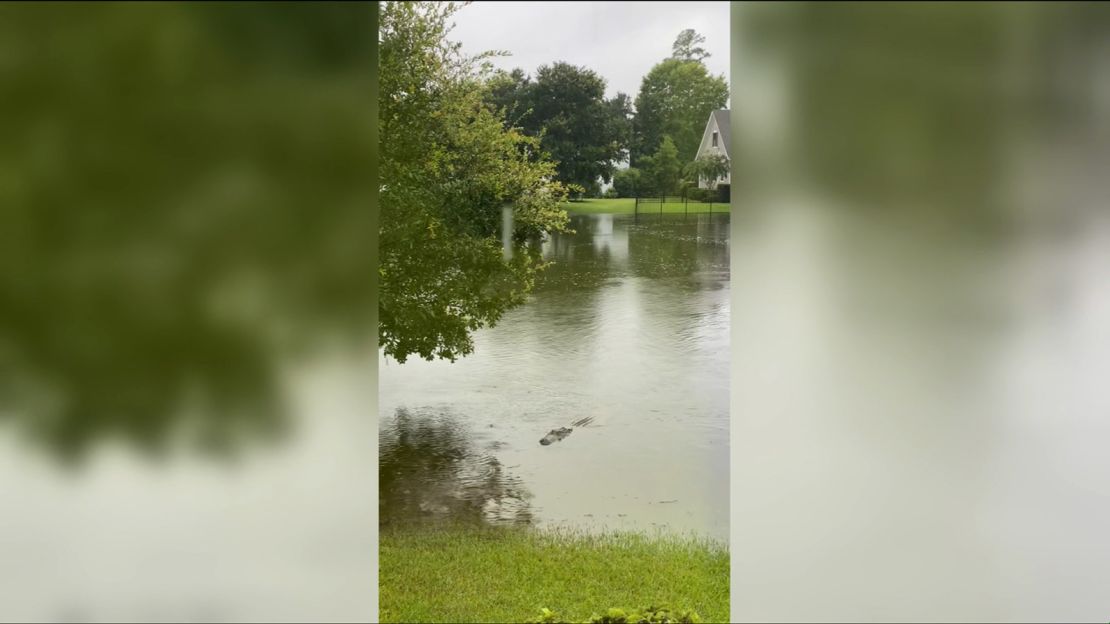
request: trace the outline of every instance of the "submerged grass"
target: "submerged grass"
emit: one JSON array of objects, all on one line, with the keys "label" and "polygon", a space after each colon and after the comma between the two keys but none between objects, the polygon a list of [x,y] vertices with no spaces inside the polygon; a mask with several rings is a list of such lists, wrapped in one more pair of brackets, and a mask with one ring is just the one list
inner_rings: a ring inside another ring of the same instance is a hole
[{"label": "submerged grass", "polygon": [[[635,198],[598,198],[572,202],[565,202],[560,206],[571,214],[597,214],[601,213],[620,214],[632,214],[635,210]],[[691,201],[686,204],[679,202],[665,202],[662,207],[664,213],[688,213],[728,212],[730,207],[728,203],[704,203]],[[659,213],[660,209],[659,203],[646,203],[640,205],[640,211],[648,213]]]},{"label": "submerged grass", "polygon": [[522,622],[536,617],[541,608],[548,608],[571,621],[583,620],[612,608],[632,609],[653,606],[699,612],[703,622],[727,622],[729,617],[729,553],[724,545],[700,538],[626,533],[591,535],[568,531],[539,531],[526,529],[455,527],[432,529],[389,529],[380,534],[379,596],[381,622]]}]

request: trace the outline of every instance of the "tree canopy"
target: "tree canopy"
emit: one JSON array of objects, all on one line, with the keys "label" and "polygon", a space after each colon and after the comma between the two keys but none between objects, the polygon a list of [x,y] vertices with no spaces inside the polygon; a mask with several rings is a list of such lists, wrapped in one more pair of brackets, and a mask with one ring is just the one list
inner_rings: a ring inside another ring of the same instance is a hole
[{"label": "tree canopy", "polygon": [[710,56],[710,53],[698,45],[705,42],[705,37],[692,29],[684,29],[677,37],[672,46],[672,58],[687,61],[695,61],[699,62]]},{"label": "tree canopy", "polygon": [[654,153],[659,147],[665,134],[670,136],[676,146],[678,158],[684,162],[693,161],[710,112],[725,107],[729,94],[728,84],[723,76],[714,76],[709,73],[694,45],[705,39],[692,31],[683,31],[674,44],[675,56],[664,60],[653,67],[642,81],[640,91],[635,100],[634,136],[631,147],[631,163],[638,167],[640,159]]},{"label": "tree canopy", "polygon": [[619,161],[626,157],[631,131],[632,104],[628,96],[620,92],[610,100],[605,98],[606,81],[593,70],[561,62],[538,67],[534,80],[519,69],[499,73],[489,80],[486,100],[496,112],[504,114],[508,127],[517,127],[530,136],[539,138],[543,150],[556,164],[557,179],[568,184],[577,184],[588,190],[596,190],[598,178],[609,182]]},{"label": "tree canopy", "polygon": [[[467,56],[448,38],[450,18],[458,8],[456,4],[391,2],[382,5],[380,39],[380,86],[379,97],[381,204],[379,338],[385,354],[403,362],[411,355],[452,360],[473,351],[472,331],[496,323],[506,310],[523,302],[541,266],[538,249],[528,242],[545,232],[562,230],[568,219],[560,204],[565,198],[565,187],[554,180],[555,164],[539,156],[539,141],[510,126],[485,102],[491,72],[482,61],[490,55]],[[515,254],[505,259],[499,237],[502,206],[513,204]]]}]

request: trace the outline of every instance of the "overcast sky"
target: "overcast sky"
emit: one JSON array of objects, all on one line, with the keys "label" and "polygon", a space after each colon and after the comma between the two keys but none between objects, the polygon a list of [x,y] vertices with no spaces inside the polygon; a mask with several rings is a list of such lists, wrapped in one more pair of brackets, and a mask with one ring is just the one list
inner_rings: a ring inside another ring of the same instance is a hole
[{"label": "overcast sky", "polygon": [[692,28],[707,38],[702,45],[711,55],[705,62],[711,74],[729,76],[729,2],[499,2],[479,1],[463,8],[454,16],[455,28],[448,37],[462,43],[464,51],[472,54],[488,50],[506,50],[511,56],[494,59],[495,66],[506,69],[520,67],[532,76],[540,65],[561,61],[590,68],[607,80],[607,97],[621,90],[634,99],[644,75],[657,63],[671,55],[672,42],[683,29]]}]

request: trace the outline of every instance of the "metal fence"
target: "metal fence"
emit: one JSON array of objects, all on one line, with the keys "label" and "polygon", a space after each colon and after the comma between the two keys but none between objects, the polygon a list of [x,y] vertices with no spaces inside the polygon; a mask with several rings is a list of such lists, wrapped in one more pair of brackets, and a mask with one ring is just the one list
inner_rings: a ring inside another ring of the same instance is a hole
[{"label": "metal fence", "polygon": [[[685,191],[680,195],[670,195],[642,197],[638,195],[635,199],[634,216],[638,217],[641,213],[646,214],[657,214],[661,215],[665,212],[688,215],[692,208],[695,213],[729,212],[730,204],[727,199],[723,202],[719,201],[703,201],[689,198]],[[664,210],[667,205],[676,207],[669,210]],[[681,210],[677,210],[677,206],[681,206]]]}]

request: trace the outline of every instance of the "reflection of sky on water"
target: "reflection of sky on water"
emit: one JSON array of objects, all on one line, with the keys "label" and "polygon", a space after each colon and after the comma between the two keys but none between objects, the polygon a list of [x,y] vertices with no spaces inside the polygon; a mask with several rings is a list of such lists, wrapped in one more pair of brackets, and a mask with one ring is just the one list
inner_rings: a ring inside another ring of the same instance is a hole
[{"label": "reflection of sky on water", "polygon": [[628,240],[628,231],[623,228],[614,229],[613,214],[602,214],[597,216],[592,230],[594,249],[599,256],[605,256],[616,267],[623,268],[626,264],[629,255]]}]

